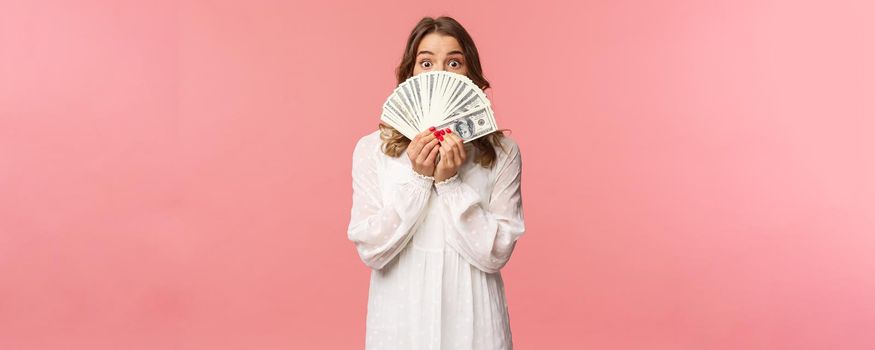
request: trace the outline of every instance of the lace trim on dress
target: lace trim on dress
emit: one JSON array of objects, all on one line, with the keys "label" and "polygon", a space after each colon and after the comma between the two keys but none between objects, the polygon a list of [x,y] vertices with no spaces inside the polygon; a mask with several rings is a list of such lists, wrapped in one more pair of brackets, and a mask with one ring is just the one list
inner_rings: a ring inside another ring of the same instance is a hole
[{"label": "lace trim on dress", "polygon": [[435,185],[438,186],[444,185],[458,178],[459,174],[457,173],[451,177],[439,182],[436,182]]},{"label": "lace trim on dress", "polygon": [[429,180],[433,181],[436,179],[432,176],[429,176],[423,175],[419,173],[414,170],[412,170],[413,174],[420,178],[425,180]]}]

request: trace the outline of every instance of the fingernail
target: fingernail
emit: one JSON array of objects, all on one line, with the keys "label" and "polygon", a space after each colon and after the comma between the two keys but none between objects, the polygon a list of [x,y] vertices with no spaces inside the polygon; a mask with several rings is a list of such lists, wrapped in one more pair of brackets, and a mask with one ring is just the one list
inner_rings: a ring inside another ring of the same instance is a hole
[{"label": "fingernail", "polygon": [[432,128],[431,126],[428,130],[433,132],[434,130],[435,132],[436,128],[432,126]]},{"label": "fingernail", "polygon": [[442,135],[438,135],[437,137],[439,141],[444,141],[444,139]]},{"label": "fingernail", "polygon": [[439,131],[441,135],[443,135],[447,132],[445,130],[441,130]]},{"label": "fingernail", "polygon": [[452,130],[448,128],[446,129],[446,133],[450,134],[451,132],[452,134]]},{"label": "fingernail", "polygon": [[440,132],[436,131],[434,132],[434,136],[438,137],[441,136]]}]

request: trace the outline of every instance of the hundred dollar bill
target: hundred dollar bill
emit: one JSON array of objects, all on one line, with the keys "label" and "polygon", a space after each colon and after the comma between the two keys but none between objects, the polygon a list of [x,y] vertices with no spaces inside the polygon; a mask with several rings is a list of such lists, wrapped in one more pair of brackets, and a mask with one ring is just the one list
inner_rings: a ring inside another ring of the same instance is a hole
[{"label": "hundred dollar bill", "polygon": [[462,139],[466,143],[488,134],[497,130],[497,126],[490,108],[480,108],[482,109],[473,110],[461,115],[456,118],[441,125],[436,129],[440,130],[449,128]]},{"label": "hundred dollar bill", "polygon": [[409,125],[413,130],[418,129],[418,122],[417,124],[418,117],[415,110],[410,110],[404,102],[401,94],[392,94],[383,107],[387,107],[399,117],[404,124]]},{"label": "hundred dollar bill", "polygon": [[452,108],[452,112],[447,115],[442,119],[447,120],[452,120],[456,119],[460,115],[465,114],[473,110],[484,108],[490,105],[489,101],[481,96],[471,91],[468,97],[464,101]]}]

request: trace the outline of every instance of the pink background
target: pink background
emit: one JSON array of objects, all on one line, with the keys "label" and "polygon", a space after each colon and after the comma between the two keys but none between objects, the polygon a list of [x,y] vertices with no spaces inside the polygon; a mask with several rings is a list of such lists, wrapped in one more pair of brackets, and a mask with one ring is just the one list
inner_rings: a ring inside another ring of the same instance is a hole
[{"label": "pink background", "polygon": [[362,349],[369,273],[345,235],[351,201],[351,153],[356,139],[374,130],[383,100],[394,86],[393,73],[409,31],[421,16],[452,15],[468,28],[479,47],[500,126],[512,129],[524,158],[524,205],[528,229],[504,272],[516,348],[520,349],[875,349],[875,57],[875,7],[869,1],[577,1],[573,2],[247,1],[70,1],[4,1],[0,15],[0,349]]}]

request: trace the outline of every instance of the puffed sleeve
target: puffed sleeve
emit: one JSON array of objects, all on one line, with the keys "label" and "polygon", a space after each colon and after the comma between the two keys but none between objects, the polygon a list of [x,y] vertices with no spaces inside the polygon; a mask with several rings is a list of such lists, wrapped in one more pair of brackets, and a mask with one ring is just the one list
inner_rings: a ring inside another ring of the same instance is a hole
[{"label": "puffed sleeve", "polygon": [[525,230],[521,196],[521,159],[518,144],[506,138],[502,140],[506,145],[507,153],[497,157],[496,167],[497,173],[494,186],[487,205],[482,204],[480,194],[473,188],[462,180],[459,174],[435,184],[440,203],[444,206],[445,220],[450,223],[452,228],[445,237],[445,241],[473,266],[487,273],[494,273],[500,270],[508,261],[518,238],[524,234]]},{"label": "puffed sleeve", "polygon": [[414,172],[412,168],[403,173],[399,190],[393,192],[393,198],[383,198],[377,171],[381,141],[362,138],[357,143],[353,152],[352,175],[353,198],[348,231],[348,237],[355,245],[361,260],[372,269],[380,269],[393,259],[408,243],[426,208],[434,179]]}]

